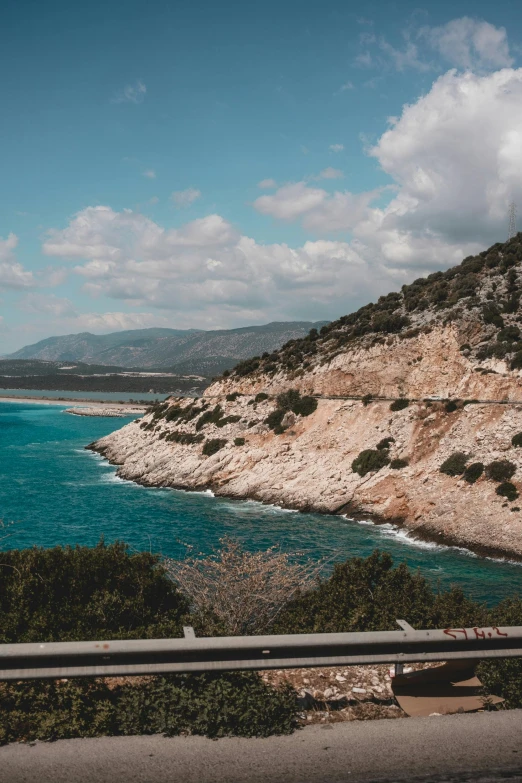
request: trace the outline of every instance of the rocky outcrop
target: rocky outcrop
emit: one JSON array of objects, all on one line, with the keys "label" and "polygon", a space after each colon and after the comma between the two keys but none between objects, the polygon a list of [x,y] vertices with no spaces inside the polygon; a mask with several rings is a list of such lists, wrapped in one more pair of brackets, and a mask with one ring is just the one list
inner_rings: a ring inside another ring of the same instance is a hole
[{"label": "rocky outcrop", "polygon": [[[512,436],[522,431],[522,407],[512,403],[522,399],[521,378],[497,361],[496,372],[475,372],[475,367],[459,350],[461,338],[454,324],[408,339],[394,338],[363,351],[347,352],[295,379],[280,375],[225,379],[210,387],[196,408],[191,400],[173,400],[165,410],[147,414],[141,423],[134,422],[95,443],[93,447],[118,466],[120,476],[148,485],[213,490],[216,494],[254,499],[291,508],[394,521],[421,537],[462,545],[484,553],[503,553],[522,559],[522,514],[515,500],[510,502],[496,493],[497,484],[483,476],[475,484],[439,472],[442,462],[455,451],[466,452],[470,462],[488,463],[497,459],[508,459],[517,467],[511,482],[522,487],[522,449],[511,445]],[[288,414],[283,433],[276,435],[264,421],[276,406],[275,395],[291,386],[305,393],[323,394],[316,411],[307,416]],[[383,438],[390,438],[388,458],[408,460],[408,466],[394,470],[390,464],[361,476],[352,470],[352,462],[364,449],[374,449]],[[367,394],[393,398],[401,395],[412,400],[403,410],[390,411],[390,400],[326,399],[335,395],[355,396]],[[448,411],[443,403],[422,400],[428,396],[487,400]],[[205,457],[204,446],[211,441],[220,441],[219,450]],[[202,411],[212,412],[219,405],[219,412],[201,425]],[[254,395],[262,390],[271,396],[256,403]],[[168,415],[173,407],[182,414]]]}]

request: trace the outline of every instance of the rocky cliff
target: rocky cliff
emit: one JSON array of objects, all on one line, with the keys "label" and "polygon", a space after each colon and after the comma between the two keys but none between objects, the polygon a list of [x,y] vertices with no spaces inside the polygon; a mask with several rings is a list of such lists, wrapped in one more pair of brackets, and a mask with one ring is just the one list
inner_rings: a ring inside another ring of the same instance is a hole
[{"label": "rocky cliff", "polygon": [[395,521],[420,536],[467,546],[478,551],[522,557],[522,514],[517,497],[522,488],[522,449],[516,436],[522,432],[522,339],[518,328],[522,249],[521,234],[509,244],[499,245],[447,272],[434,274],[320,330],[301,340],[292,340],[278,351],[245,362],[207,389],[201,400],[173,399],[92,446],[119,466],[120,476],[149,485],[202,489],[237,498],[248,497],[293,508]]}]

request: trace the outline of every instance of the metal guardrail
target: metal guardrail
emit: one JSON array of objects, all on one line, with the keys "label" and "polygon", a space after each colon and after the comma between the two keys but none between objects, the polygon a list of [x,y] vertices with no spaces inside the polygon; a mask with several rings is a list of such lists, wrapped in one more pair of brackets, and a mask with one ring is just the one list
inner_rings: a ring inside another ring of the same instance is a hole
[{"label": "metal guardrail", "polygon": [[192,628],[185,628],[185,638],[177,639],[8,644],[0,645],[0,680],[19,680],[45,678],[93,677],[242,670],[253,670],[394,663],[443,661],[522,657],[522,627],[450,628],[439,630],[415,630],[403,620],[397,620],[402,631],[252,636],[248,637],[196,637]]}]

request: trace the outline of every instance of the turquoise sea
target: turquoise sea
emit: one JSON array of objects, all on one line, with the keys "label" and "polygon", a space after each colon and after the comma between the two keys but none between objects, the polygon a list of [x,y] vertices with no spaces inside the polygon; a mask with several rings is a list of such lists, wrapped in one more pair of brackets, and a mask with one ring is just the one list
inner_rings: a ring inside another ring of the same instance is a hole
[{"label": "turquoise sea", "polygon": [[441,586],[458,583],[472,596],[490,603],[522,590],[522,565],[476,557],[465,551],[416,541],[390,526],[359,523],[338,517],[291,512],[249,501],[232,501],[203,493],[147,488],[117,478],[115,469],[98,456],[84,449],[85,445],[127,422],[121,419],[78,417],[63,413],[65,405],[0,402],[0,519],[11,524],[12,535],[0,544],[5,547],[53,546],[59,544],[95,545],[103,534],[106,541],[124,540],[135,550],[146,549],[172,556],[181,556],[186,552],[182,542],[192,545],[196,551],[209,552],[225,534],[239,539],[252,551],[276,544],[297,556],[326,557],[334,561],[357,555],[367,556],[376,548],[389,551],[397,562],[404,561]]}]

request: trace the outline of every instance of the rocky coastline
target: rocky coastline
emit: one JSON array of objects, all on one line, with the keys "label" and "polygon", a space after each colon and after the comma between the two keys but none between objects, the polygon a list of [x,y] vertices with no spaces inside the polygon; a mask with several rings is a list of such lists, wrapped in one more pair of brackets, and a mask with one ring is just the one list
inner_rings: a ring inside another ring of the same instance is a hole
[{"label": "rocky coastline", "polygon": [[[227,378],[213,384],[200,400],[172,399],[160,414],[150,411],[140,423],[133,422],[89,446],[118,466],[118,475],[141,484],[192,490],[211,489],[215,494],[240,499],[252,499],[292,509],[344,515],[351,518],[388,522],[404,527],[412,536],[446,545],[465,547],[482,555],[522,560],[522,500],[510,501],[496,493],[497,485],[483,475],[474,483],[439,472],[441,464],[455,452],[465,452],[471,462],[510,461],[515,471],[511,480],[519,490],[522,482],[522,449],[512,446],[512,437],[522,431],[521,378],[499,362],[494,372],[476,373],[473,363],[459,352],[460,335],[455,326],[445,326],[430,335],[421,334],[407,341],[394,337],[384,346],[346,353],[300,377]],[[315,411],[307,416],[288,414],[284,431],[278,435],[265,422],[275,406],[276,395],[290,387],[297,388],[304,394],[322,394]],[[363,476],[353,471],[352,462],[364,449],[376,449],[377,444],[388,437],[390,463]],[[389,400],[327,399],[338,394],[369,394],[418,399],[400,410],[391,411]],[[458,397],[462,400],[449,412],[444,404],[427,397]],[[201,423],[201,411],[214,411],[218,405],[221,419]],[[219,441],[219,450],[207,456],[204,446],[210,441]],[[398,470],[390,467],[396,459],[409,463]],[[489,402],[463,404],[467,398]],[[423,360],[411,363],[412,356]]]}]

